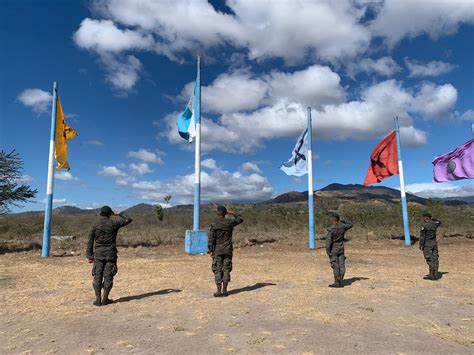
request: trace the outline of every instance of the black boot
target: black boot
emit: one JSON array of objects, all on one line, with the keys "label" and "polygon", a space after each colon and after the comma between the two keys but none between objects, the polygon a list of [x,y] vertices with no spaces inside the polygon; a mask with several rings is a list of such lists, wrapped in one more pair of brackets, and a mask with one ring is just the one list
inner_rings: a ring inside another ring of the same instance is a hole
[{"label": "black boot", "polygon": [[96,300],[93,303],[93,305],[97,306],[101,306],[102,305],[101,298],[101,289],[97,289],[93,290],[95,291]]},{"label": "black boot", "polygon": [[335,279],[334,283],[328,286],[329,287],[334,288],[338,288],[340,287],[339,282],[340,277],[335,275],[334,278]]},{"label": "black boot", "polygon": [[114,301],[108,298],[110,291],[110,289],[104,289],[103,297],[102,301],[102,305],[106,305],[114,303],[112,302]]},{"label": "black boot", "polygon": [[228,283],[225,283],[224,281],[223,286],[222,295],[223,297],[227,297],[228,295],[227,286],[228,288]]},{"label": "black boot", "polygon": [[430,266],[429,271],[429,276],[425,277],[424,278],[424,279],[432,281],[435,281],[436,280],[435,275],[435,268]]},{"label": "black boot", "polygon": [[438,265],[436,265],[433,269],[433,274],[434,280],[438,280],[440,279],[440,275],[438,271]]},{"label": "black boot", "polygon": [[214,297],[222,297],[222,287],[221,283],[217,283],[219,284],[216,284],[217,288],[217,292],[215,294],[214,292]]},{"label": "black boot", "polygon": [[339,278],[339,285],[341,288],[344,287],[344,281],[343,283],[344,278],[344,274],[341,274]]}]

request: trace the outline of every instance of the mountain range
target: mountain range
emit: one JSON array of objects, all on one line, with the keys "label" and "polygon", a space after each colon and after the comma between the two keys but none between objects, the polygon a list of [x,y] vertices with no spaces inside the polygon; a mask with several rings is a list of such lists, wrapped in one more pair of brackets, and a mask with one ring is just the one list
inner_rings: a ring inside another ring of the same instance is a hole
[{"label": "mountain range", "polygon": [[[332,198],[344,201],[354,201],[358,202],[381,201],[387,203],[399,203],[400,197],[400,190],[382,186],[371,186],[367,187],[359,184],[342,184],[334,183],[314,192],[316,198]],[[301,192],[291,191],[266,201],[260,202],[257,204],[277,204],[300,203],[307,202],[308,191]],[[83,209],[73,206],[62,206],[54,209],[53,213],[64,215],[98,215],[101,209]],[[125,210],[124,212],[137,215],[154,214],[154,206],[150,204],[140,203]],[[450,206],[457,206],[470,204],[474,204],[474,195],[468,197],[458,198],[430,199],[437,201],[441,201]],[[407,198],[408,202],[426,205],[431,200],[407,193]],[[192,205],[180,205],[172,208],[192,208]],[[43,213],[41,212],[23,212],[26,213]]]}]

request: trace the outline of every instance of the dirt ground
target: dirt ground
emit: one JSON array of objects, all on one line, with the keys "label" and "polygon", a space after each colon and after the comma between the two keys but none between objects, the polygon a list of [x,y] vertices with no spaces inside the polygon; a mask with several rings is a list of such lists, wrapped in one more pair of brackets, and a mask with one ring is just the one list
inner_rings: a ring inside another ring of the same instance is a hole
[{"label": "dirt ground", "polygon": [[440,242],[440,269],[444,276],[437,282],[422,280],[427,268],[417,245],[406,249],[400,241],[375,242],[368,245],[354,242],[347,245],[347,280],[344,289],[333,289],[326,287],[332,280],[332,272],[323,248],[315,251],[290,249],[269,245],[238,249],[235,253],[231,296],[218,299],[211,297],[214,288],[209,256],[189,256],[176,247],[124,249],[119,250],[119,270],[111,296],[117,301],[112,305],[98,308],[92,305],[91,268],[83,256],[41,258],[37,252],[0,255],[0,321],[0,353],[80,353],[172,353],[286,353],[311,354],[344,353],[410,354],[427,353],[452,354],[474,353],[474,240],[451,238]]}]

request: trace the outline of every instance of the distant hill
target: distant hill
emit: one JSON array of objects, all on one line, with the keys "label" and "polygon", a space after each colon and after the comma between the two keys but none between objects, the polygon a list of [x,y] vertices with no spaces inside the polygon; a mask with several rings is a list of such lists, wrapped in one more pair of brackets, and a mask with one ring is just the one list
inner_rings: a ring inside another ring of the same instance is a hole
[{"label": "distant hill", "polygon": [[155,213],[154,206],[149,204],[141,203],[124,210],[126,211],[123,212],[131,214],[144,215],[153,214]]},{"label": "distant hill", "polygon": [[[368,187],[358,184],[342,184],[334,183],[315,191],[315,196],[318,196],[342,200],[359,201],[364,202],[377,200],[389,203],[397,203],[400,199],[400,190],[382,186],[368,186]],[[278,203],[278,204],[302,202],[307,202],[307,191],[303,192],[297,192],[293,191],[278,196],[262,203],[269,204]],[[408,202],[418,203],[424,205],[426,205],[429,200],[412,194],[407,194],[407,198]],[[469,202],[457,200],[442,200],[447,205],[461,205],[466,204]]]},{"label": "distant hill", "polygon": [[[364,202],[377,201],[387,203],[399,203],[400,197],[400,190],[382,186],[371,186],[367,187],[359,184],[342,184],[334,183],[315,191],[315,197],[324,197],[341,201],[353,201]],[[307,202],[307,191],[301,192],[291,191],[266,201],[260,202],[260,204],[276,204],[299,203]],[[57,215],[98,215],[101,209],[83,209],[73,206],[62,206],[54,209],[53,213]],[[149,215],[155,213],[153,204],[140,203],[125,210],[124,212],[134,215]],[[457,198],[432,199],[434,200],[441,201],[445,204],[451,206],[457,206],[469,204],[474,204],[474,196]],[[411,194],[407,194],[407,200],[410,202],[425,205],[431,200]],[[178,205],[170,208],[180,210],[191,209],[193,205]],[[45,213],[42,211],[21,212],[20,214],[26,214],[35,215]]]}]

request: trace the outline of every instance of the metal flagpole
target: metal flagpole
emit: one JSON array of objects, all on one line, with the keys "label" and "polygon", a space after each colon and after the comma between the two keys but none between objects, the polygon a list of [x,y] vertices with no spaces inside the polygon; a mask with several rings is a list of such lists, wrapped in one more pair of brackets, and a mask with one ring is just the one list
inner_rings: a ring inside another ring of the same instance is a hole
[{"label": "metal flagpole", "polygon": [[398,118],[396,115],[395,119],[396,135],[398,155],[398,161],[400,184],[402,212],[404,228],[404,233],[406,247],[411,245],[411,240],[409,226],[409,221],[408,216],[406,194],[405,189],[404,174],[402,160],[400,139],[399,124]]},{"label": "metal flagpole", "polygon": [[313,193],[314,195],[313,186],[313,182],[312,159],[312,126],[311,107],[307,107],[308,131],[308,151],[307,155],[308,173],[308,197],[309,229],[309,249],[315,249],[315,241],[314,218],[314,210]]},{"label": "metal flagpole", "polygon": [[200,206],[201,184],[201,93],[200,62],[200,57],[198,54],[197,65],[197,91],[194,98],[194,111],[196,127],[195,148],[195,181],[194,204],[193,229],[194,231],[198,231],[200,228]]},{"label": "metal flagpole", "polygon": [[44,228],[42,250],[42,257],[48,257],[50,254],[50,244],[52,220],[53,195],[54,179],[54,161],[55,147],[56,125],[57,96],[58,89],[58,85],[56,81],[53,82],[53,93],[52,106],[51,121],[50,144],[49,151],[48,168],[46,204],[44,222]]}]

